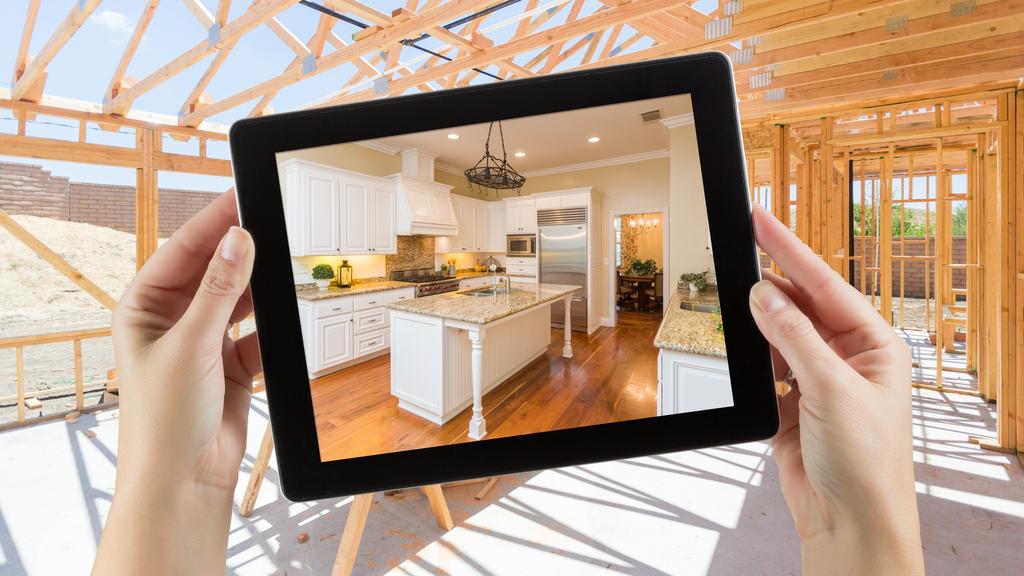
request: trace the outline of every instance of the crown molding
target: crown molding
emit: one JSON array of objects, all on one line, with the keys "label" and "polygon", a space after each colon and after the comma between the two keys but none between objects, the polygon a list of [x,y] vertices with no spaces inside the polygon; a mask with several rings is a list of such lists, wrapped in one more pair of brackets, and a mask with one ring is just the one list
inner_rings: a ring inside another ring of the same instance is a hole
[{"label": "crown molding", "polygon": [[682,126],[694,124],[694,114],[691,112],[662,119],[661,122],[666,128],[671,129]]},{"label": "crown molding", "polygon": [[368,140],[355,142],[356,145],[389,155],[394,155],[401,152],[401,148],[385,144],[376,140]]},{"label": "crown molding", "polygon": [[458,176],[463,176],[465,175],[464,171],[452,165],[437,161],[436,160],[434,165],[436,170]]},{"label": "crown molding", "polygon": [[626,164],[668,157],[670,156],[669,150],[658,150],[654,151],[621,156],[598,160],[565,165],[523,172],[522,175],[528,178],[596,168]]}]

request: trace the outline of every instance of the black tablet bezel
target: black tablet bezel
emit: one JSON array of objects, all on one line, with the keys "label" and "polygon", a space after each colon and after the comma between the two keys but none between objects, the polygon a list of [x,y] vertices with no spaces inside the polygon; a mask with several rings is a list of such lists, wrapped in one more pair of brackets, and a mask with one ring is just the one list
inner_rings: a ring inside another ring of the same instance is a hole
[{"label": "black tablet bezel", "polygon": [[[306,500],[375,491],[758,440],[773,436],[779,425],[769,346],[757,329],[748,307],[749,288],[761,278],[752,229],[745,165],[731,64],[720,52],[696,55],[511,81],[243,120],[232,125],[229,138],[242,225],[252,234],[257,248],[251,286],[282,489],[289,500]],[[720,298],[734,402],[733,407],[340,460],[321,463],[290,261],[276,157],[280,152],[661,97],[687,94],[691,97]]]}]

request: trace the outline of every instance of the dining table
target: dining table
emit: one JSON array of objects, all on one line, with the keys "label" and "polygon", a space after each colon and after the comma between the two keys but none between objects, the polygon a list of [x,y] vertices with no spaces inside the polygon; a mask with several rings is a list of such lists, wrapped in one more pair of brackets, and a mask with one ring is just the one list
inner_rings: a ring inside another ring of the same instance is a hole
[{"label": "dining table", "polygon": [[638,297],[637,300],[637,310],[645,310],[649,300],[646,289],[654,284],[656,277],[655,275],[637,275],[624,273],[620,273],[620,279],[624,281],[636,284]]}]

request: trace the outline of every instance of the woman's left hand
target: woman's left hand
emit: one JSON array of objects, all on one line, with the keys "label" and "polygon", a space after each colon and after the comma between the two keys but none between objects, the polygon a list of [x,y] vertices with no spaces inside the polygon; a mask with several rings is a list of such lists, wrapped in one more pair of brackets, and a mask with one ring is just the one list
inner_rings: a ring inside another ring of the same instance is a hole
[{"label": "woman's left hand", "polygon": [[120,419],[116,492],[97,558],[95,572],[168,573],[219,573],[223,571],[232,498],[246,444],[247,421],[253,376],[262,370],[255,333],[234,341],[227,335],[228,326],[248,316],[252,309],[247,287],[253,265],[254,245],[249,233],[239,227],[234,194],[230,191],[221,195],[184,225],[149,260],[123,294],[113,317],[113,335],[120,385]]}]

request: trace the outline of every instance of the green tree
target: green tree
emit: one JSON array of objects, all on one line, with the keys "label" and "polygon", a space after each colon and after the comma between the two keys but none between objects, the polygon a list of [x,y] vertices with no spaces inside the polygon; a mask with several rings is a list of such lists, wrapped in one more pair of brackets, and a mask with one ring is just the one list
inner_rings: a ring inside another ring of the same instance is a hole
[{"label": "green tree", "polygon": [[967,217],[968,215],[966,203],[961,203],[953,208],[952,215],[952,235],[955,237],[965,237],[967,234]]}]

